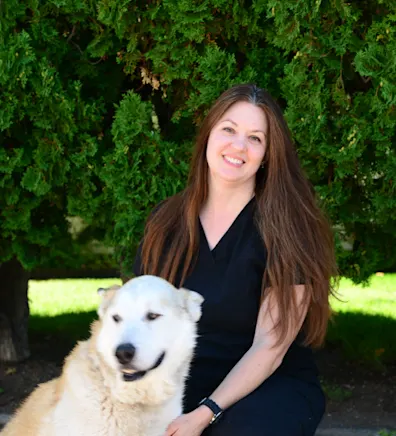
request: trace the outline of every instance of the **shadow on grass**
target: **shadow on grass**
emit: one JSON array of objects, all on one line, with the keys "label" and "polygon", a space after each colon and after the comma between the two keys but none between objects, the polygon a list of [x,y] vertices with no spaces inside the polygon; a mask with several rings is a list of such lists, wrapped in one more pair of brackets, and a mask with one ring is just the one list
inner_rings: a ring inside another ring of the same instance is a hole
[{"label": "shadow on grass", "polygon": [[[382,369],[383,365],[396,364],[396,319],[385,316],[351,312],[339,312],[334,317],[334,321],[330,323],[326,342],[329,346],[341,350],[346,359],[362,363],[374,369]],[[64,358],[70,351],[77,341],[87,339],[90,334],[90,325],[97,317],[95,310],[90,312],[70,313],[52,317],[31,316],[30,321],[29,334],[32,353],[35,357],[57,361]]]},{"label": "shadow on grass", "polygon": [[396,364],[396,318],[391,317],[353,312],[340,312],[335,314],[333,320],[329,326],[326,342],[340,349],[347,358],[358,362],[363,362],[374,368],[382,369],[383,365]]},{"label": "shadow on grass", "polygon": [[52,317],[48,317],[32,315],[29,321],[29,338],[32,356],[37,358],[59,362],[67,355],[78,341],[87,339],[90,335],[90,325],[97,317],[97,311],[89,311],[91,312],[67,313]]}]

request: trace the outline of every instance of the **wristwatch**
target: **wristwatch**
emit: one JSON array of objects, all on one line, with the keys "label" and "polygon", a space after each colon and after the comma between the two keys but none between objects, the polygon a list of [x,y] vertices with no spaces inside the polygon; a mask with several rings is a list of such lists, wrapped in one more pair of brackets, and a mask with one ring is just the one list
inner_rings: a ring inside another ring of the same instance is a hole
[{"label": "wristwatch", "polygon": [[204,405],[206,406],[213,412],[213,416],[209,424],[209,425],[215,423],[216,423],[223,413],[223,411],[218,404],[208,397],[204,397],[199,403],[199,405]]}]

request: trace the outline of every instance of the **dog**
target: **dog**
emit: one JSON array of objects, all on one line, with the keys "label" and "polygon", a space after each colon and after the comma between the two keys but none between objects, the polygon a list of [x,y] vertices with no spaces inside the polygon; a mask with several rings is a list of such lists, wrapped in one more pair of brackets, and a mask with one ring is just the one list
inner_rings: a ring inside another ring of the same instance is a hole
[{"label": "dog", "polygon": [[197,323],[201,316],[203,297],[198,293],[181,288],[177,289],[165,280],[154,276],[146,275],[132,279],[122,286],[114,286],[106,290],[101,289],[102,300],[98,310],[99,319],[92,323],[90,339],[78,343],[65,361],[61,376],[37,387],[2,431],[0,436],[162,436],[171,422],[182,413],[184,387],[195,348],[197,333]]}]

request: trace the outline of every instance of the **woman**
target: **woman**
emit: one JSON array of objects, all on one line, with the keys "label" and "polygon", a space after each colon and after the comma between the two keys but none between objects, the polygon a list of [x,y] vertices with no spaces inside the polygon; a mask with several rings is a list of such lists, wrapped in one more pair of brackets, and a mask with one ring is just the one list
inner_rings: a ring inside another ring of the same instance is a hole
[{"label": "woman", "polygon": [[214,104],[203,123],[197,139],[186,189],[162,203],[151,215],[146,226],[144,238],[135,261],[135,273],[159,275],[175,284],[200,292],[205,298],[202,317],[199,324],[199,339],[186,390],[185,413],[168,427],[167,436],[231,436],[238,435],[301,436],[313,435],[324,413],[325,399],[319,383],[311,349],[323,342],[329,315],[330,280],[336,271],[331,232],[317,205],[310,185],[303,174],[282,113],[269,94],[253,85],[238,85],[224,92]]}]

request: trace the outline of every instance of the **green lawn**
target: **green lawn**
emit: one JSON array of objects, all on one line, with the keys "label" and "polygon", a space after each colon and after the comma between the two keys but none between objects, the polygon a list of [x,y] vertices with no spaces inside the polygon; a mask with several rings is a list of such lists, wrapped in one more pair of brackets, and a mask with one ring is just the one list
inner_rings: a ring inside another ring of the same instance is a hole
[{"label": "green lawn", "polygon": [[111,286],[113,283],[121,284],[120,279],[68,279],[64,280],[29,281],[29,294],[31,315],[34,317],[54,317],[68,313],[76,313],[96,311],[100,300],[97,292],[98,288]]},{"label": "green lawn", "polygon": [[340,297],[343,301],[332,300],[332,306],[336,311],[347,312],[357,312],[372,315],[381,315],[396,319],[396,274],[386,274],[383,276],[372,276],[368,287],[357,286],[347,279],[342,279],[339,291]]},{"label": "green lawn", "polygon": [[115,283],[122,284],[119,279],[66,279],[62,280],[29,281],[30,320],[29,327],[31,342],[41,342],[49,339],[53,342],[58,342],[60,348],[64,347],[66,352],[77,340],[86,339],[89,335],[89,327],[91,323],[97,316],[97,310],[100,298],[96,290],[101,287],[108,287]]},{"label": "green lawn", "polygon": [[[333,300],[332,305],[336,313],[334,321],[329,327],[328,342],[342,348],[346,355],[350,358],[363,361],[370,365],[377,366],[396,360],[396,274],[386,274],[382,277],[373,276],[368,287],[357,286],[347,279],[343,279],[340,285],[339,294],[342,301]],[[29,295],[31,312],[30,329],[32,337],[47,335],[52,337],[58,336],[60,341],[74,342],[78,339],[85,338],[89,335],[89,325],[96,316],[97,307],[100,299],[97,294],[98,287],[105,287],[115,283],[120,283],[120,279],[90,279],[80,280],[71,279],[67,280],[29,281]]]},{"label": "green lawn", "polygon": [[334,317],[334,323],[330,324],[328,335],[328,342],[341,346],[347,356],[356,360],[361,360],[380,367],[382,363],[396,362],[396,274],[386,274],[382,276],[373,276],[367,287],[354,285],[350,280],[343,279],[340,284],[339,295],[342,301],[332,300],[332,306],[336,313]]}]

